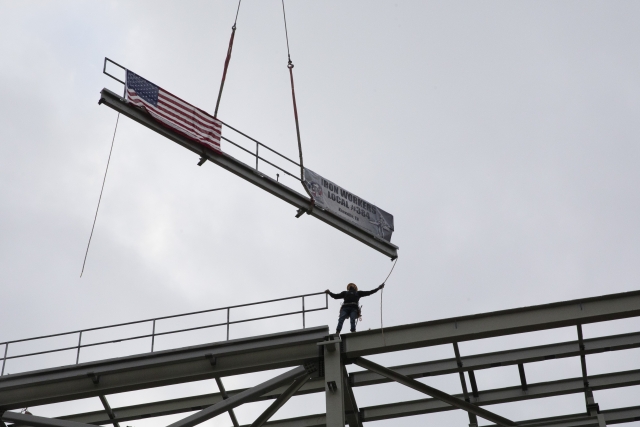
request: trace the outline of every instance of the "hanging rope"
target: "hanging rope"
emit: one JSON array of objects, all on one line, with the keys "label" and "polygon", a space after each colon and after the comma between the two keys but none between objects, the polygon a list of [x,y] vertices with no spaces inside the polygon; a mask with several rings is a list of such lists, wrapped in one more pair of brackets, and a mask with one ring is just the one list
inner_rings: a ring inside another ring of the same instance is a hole
[{"label": "hanging rope", "polygon": [[217,115],[226,78],[227,72],[231,57],[236,28],[237,19],[238,17],[241,0],[239,0],[236,14],[233,26],[232,27],[232,32],[230,38],[227,54],[225,61],[223,73],[222,77],[215,109],[214,114],[214,118],[217,118]]},{"label": "hanging rope", "polygon": [[[386,346],[386,341],[384,336],[383,319],[383,295],[384,289],[381,289],[380,300],[380,319],[381,329],[383,341],[384,346]],[[392,267],[388,275],[384,281],[383,280],[383,285],[384,285],[391,275],[394,269],[399,258],[397,256]]]},{"label": "hanging rope", "polygon": [[302,150],[299,124],[294,85],[294,81],[292,72],[294,65],[291,60],[290,53],[285,8],[284,4],[284,0],[282,0],[282,6],[286,40],[288,58],[288,62],[287,67],[289,70],[292,94],[293,105],[295,122],[296,126],[297,139],[298,143],[300,164],[300,172],[301,180],[304,180],[304,171]]},{"label": "hanging rope", "polygon": [[90,245],[96,222],[100,205],[101,199],[103,192],[106,180],[108,169],[113,148],[119,119],[120,113],[118,113],[111,145],[109,154],[102,185],[100,194],[92,227],[87,247],[85,254],[83,263],[80,277],[82,277],[86,262]]}]

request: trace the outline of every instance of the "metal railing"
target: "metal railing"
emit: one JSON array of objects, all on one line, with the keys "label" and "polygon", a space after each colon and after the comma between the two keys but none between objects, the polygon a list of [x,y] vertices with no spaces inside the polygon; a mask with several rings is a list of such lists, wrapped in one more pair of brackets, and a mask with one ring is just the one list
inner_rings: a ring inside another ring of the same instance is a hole
[{"label": "metal railing", "polygon": [[[245,304],[223,307],[149,319],[122,323],[107,326],[91,328],[18,340],[7,341],[0,344],[5,346],[0,375],[3,377],[7,360],[16,359],[71,350],[76,350],[76,364],[79,364],[81,348],[91,347],[141,339],[150,338],[150,351],[154,352],[155,338],[161,336],[217,327],[226,326],[226,339],[230,340],[230,325],[286,316],[301,314],[303,328],[306,328],[306,313],[328,309],[328,296],[323,292],[306,294]],[[253,306],[290,300],[301,299],[301,310],[231,321],[231,309]],[[158,321],[215,312],[226,311],[226,322],[160,332],[156,332],[156,325]],[[8,356],[8,351],[10,344],[22,343],[50,338],[74,335],[78,334],[78,344],[74,346]],[[86,344],[82,344],[83,333],[132,325],[144,324],[150,323],[152,333],[123,338]],[[325,303],[324,307],[309,309],[305,308],[305,298],[320,295],[325,295]]]},{"label": "metal railing", "polygon": [[[249,136],[241,131],[217,118],[216,119],[224,126],[232,130],[255,143],[255,153],[224,136],[221,136],[221,139],[229,143],[255,158],[255,170],[259,172],[259,161],[266,163],[298,181],[301,181],[300,175],[297,175],[292,173],[259,155],[259,149],[262,147],[301,169],[301,165],[295,161],[253,138]],[[124,93],[126,94],[126,82],[107,72],[107,63],[110,63],[120,68],[126,73],[127,68],[123,66],[106,57],[105,56],[103,67],[103,73],[121,84],[125,85]]]}]

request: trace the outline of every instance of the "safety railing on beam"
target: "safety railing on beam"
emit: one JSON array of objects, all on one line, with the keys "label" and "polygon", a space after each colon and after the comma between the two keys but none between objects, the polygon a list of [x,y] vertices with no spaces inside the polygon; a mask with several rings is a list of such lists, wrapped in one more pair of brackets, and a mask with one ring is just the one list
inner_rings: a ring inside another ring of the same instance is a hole
[{"label": "safety railing on beam", "polygon": [[[246,134],[234,127],[226,123],[218,118],[218,119],[224,127],[234,132],[250,141],[251,148],[255,147],[255,153],[250,149],[246,148],[241,144],[223,135],[221,139],[229,143],[238,149],[254,158],[255,160],[255,170],[260,172],[260,161],[272,167],[297,181],[301,181],[300,176],[300,164],[281,153],[271,148],[265,144]],[[275,161],[270,160],[260,155],[260,147],[277,156],[277,158],[285,160],[290,164],[296,167],[295,174],[281,165],[276,164]],[[126,74],[126,68],[110,59],[105,57],[103,67],[103,73],[121,84],[125,85],[124,93],[126,94],[126,85],[125,78],[121,79],[107,71],[107,64],[112,64],[120,69]],[[279,173],[276,173],[276,180],[279,180]],[[125,94],[122,99],[126,98]]]},{"label": "safety railing on beam", "polygon": [[[306,329],[306,314],[312,312],[328,309],[328,296],[324,292],[320,292],[257,302],[198,311],[110,325],[36,337],[9,341],[0,343],[4,348],[4,354],[2,358],[2,367],[0,371],[0,377],[5,374],[6,361],[65,351],[76,350],[76,365],[80,360],[81,349],[103,345],[143,339],[150,339],[150,352],[154,351],[156,337],[218,327],[226,327],[226,340],[230,339],[230,325],[288,316],[301,315],[302,327]],[[301,310],[291,311],[270,315],[254,317],[237,320],[231,320],[232,309],[255,306],[285,301],[296,300],[301,299]],[[158,321],[198,315],[206,313],[221,312],[226,312],[226,321],[193,327],[160,332],[156,332],[156,325]],[[53,349],[8,356],[8,351],[11,344],[31,342],[39,340],[74,335],[78,335],[78,344],[74,346],[68,346]],[[95,331],[113,329],[119,327],[142,324],[149,324],[151,333],[116,339],[85,344],[82,343],[83,333]],[[324,295],[324,306],[310,309],[306,308],[305,299],[310,297]]]}]

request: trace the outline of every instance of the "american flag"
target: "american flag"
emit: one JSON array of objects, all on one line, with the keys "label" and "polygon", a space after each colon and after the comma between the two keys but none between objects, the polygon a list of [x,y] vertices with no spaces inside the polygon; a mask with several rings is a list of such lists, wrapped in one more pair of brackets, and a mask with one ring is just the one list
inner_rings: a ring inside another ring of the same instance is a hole
[{"label": "american flag", "polygon": [[166,126],[203,145],[220,152],[221,123],[214,117],[184,101],[127,69],[126,74],[126,89],[127,99],[134,105],[144,108],[152,117]]}]

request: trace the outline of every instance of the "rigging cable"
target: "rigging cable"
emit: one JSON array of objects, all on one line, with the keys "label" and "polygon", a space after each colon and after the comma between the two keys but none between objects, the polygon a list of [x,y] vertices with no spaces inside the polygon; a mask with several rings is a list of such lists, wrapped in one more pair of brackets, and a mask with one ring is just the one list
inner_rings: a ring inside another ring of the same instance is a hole
[{"label": "rigging cable", "polygon": [[[380,319],[381,329],[383,341],[384,346],[386,347],[386,341],[384,337],[383,318],[383,295],[384,289],[381,289],[380,300]],[[384,285],[391,275],[394,270],[394,269],[399,258],[398,256],[394,259],[394,263],[388,275],[384,281],[383,280],[383,285]]]},{"label": "rigging cable", "polygon": [[239,0],[236,14],[233,26],[232,27],[232,32],[230,38],[227,54],[225,61],[223,73],[220,85],[219,92],[214,113],[214,118],[217,118],[217,115],[220,103],[224,85],[226,78],[228,67],[230,62],[233,44],[235,35],[236,27],[241,1]]},{"label": "rigging cable", "polygon": [[289,70],[291,86],[293,105],[295,122],[296,126],[297,137],[299,152],[300,166],[300,170],[301,180],[304,181],[304,171],[302,150],[298,116],[295,93],[294,82],[292,71],[294,67],[294,65],[291,60],[290,54],[287,25],[285,9],[284,0],[281,0],[282,4],[284,24],[286,41],[288,58],[288,62],[287,67]]},{"label": "rigging cable", "polygon": [[80,277],[82,277],[86,262],[90,245],[96,222],[100,205],[101,199],[103,192],[106,180],[108,169],[113,148],[119,119],[120,113],[118,113],[111,145],[102,185],[102,186],[98,202],[90,235],[87,247],[85,254],[81,272]]}]

